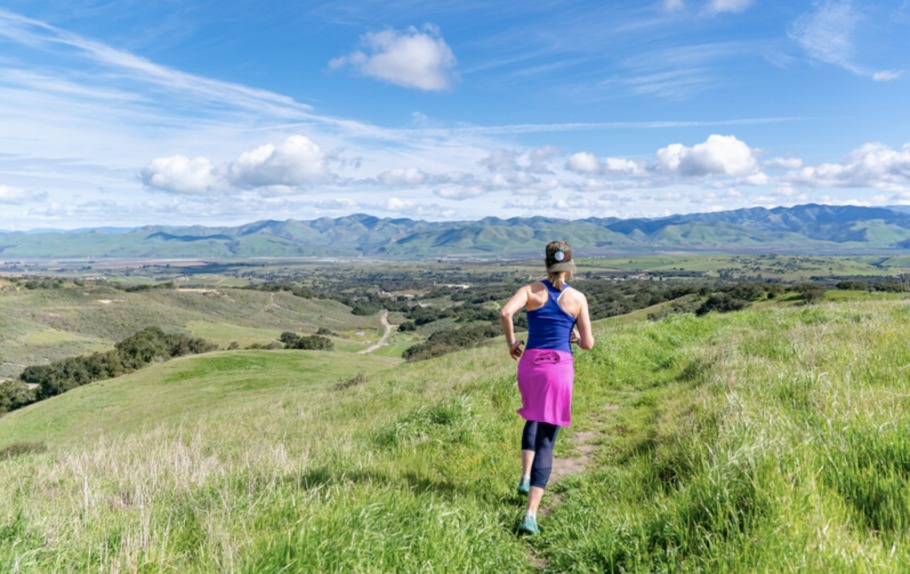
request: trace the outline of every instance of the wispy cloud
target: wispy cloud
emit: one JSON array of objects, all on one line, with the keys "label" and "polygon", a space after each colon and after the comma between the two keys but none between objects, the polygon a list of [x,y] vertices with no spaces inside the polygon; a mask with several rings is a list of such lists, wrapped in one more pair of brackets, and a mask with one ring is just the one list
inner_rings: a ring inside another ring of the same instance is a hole
[{"label": "wispy cloud", "polygon": [[[201,77],[162,66],[132,54],[60,29],[46,23],[31,19],[0,9],[0,35],[30,47],[51,50],[62,47],[74,50],[97,65],[116,71],[119,76],[128,75],[133,79],[156,86],[168,92],[179,92],[209,101],[250,109],[262,110],[263,106],[267,106],[269,111],[278,116],[293,117],[310,110],[309,106],[298,103],[290,98],[267,91]],[[117,76],[104,76],[103,80],[106,84],[115,81]]]},{"label": "wispy cloud", "polygon": [[857,63],[856,31],[864,15],[855,8],[852,0],[825,0],[816,3],[816,8],[813,12],[802,15],[791,25],[788,32],[790,37],[812,58],[821,62],[838,66],[860,76],[868,77],[878,81],[889,81],[898,78],[902,73],[898,70],[870,70]]},{"label": "wispy cloud", "polygon": [[706,9],[710,13],[714,14],[725,13],[737,13],[742,12],[749,8],[752,4],[754,0],[710,0]]},{"label": "wispy cloud", "polygon": [[20,205],[28,202],[39,201],[43,201],[47,196],[45,192],[34,193],[21,188],[4,185],[0,185],[0,203],[7,204]]}]

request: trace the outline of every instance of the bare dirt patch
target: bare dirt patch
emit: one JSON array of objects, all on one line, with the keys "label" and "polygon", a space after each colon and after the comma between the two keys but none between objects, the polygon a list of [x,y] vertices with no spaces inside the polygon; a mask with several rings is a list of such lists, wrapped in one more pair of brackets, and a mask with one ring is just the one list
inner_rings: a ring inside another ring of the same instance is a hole
[{"label": "bare dirt patch", "polygon": [[598,447],[592,442],[601,436],[600,433],[593,431],[584,431],[575,434],[572,438],[572,443],[576,450],[580,453],[579,456],[565,457],[554,458],[553,467],[551,475],[553,482],[558,481],[560,478],[577,474],[586,470],[590,462],[590,456]]}]

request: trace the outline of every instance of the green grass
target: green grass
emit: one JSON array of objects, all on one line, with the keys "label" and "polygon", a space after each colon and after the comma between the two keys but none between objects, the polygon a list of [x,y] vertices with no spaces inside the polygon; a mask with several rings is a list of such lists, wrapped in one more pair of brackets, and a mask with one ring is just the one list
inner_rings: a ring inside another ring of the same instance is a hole
[{"label": "green grass", "polygon": [[236,343],[243,347],[255,344],[265,344],[278,340],[282,332],[280,330],[239,325],[223,322],[214,322],[194,320],[187,322],[186,328],[190,335],[204,339],[221,347]]},{"label": "green grass", "polygon": [[146,327],[157,326],[169,332],[185,332],[208,340],[223,347],[235,342],[242,346],[272,342],[284,331],[312,334],[322,327],[338,332],[376,329],[378,318],[351,315],[349,308],[335,301],[301,299],[285,292],[275,293],[230,288],[190,289],[164,289],[131,293],[105,286],[69,287],[59,289],[15,290],[11,288],[0,291],[0,377],[16,377],[25,366],[43,364],[71,356],[112,349],[115,343]]},{"label": "green grass", "polygon": [[557,440],[557,458],[579,454],[572,441],[583,433],[596,447],[587,470],[554,483],[544,503],[561,502],[539,518],[543,535],[529,540],[514,533],[523,503],[512,493],[517,479],[520,425],[513,364],[500,343],[409,365],[379,356],[333,353],[238,351],[183,358],[119,379],[87,386],[0,418],[0,449],[18,445],[0,465],[0,570],[45,571],[252,572],[535,572],[545,565],[546,572],[903,572],[910,568],[910,407],[910,346],[905,342],[910,316],[905,300],[855,299],[810,305],[764,306],[726,315],[674,316],[658,321],[609,320],[596,324],[596,349],[578,354],[573,423]]},{"label": "green grass", "polygon": [[84,441],[100,435],[133,433],[162,424],[172,425],[213,413],[225,418],[238,407],[244,411],[261,407],[266,410],[278,398],[288,395],[297,398],[323,393],[337,381],[358,372],[373,372],[391,367],[399,362],[370,355],[344,355],[321,351],[224,351],[175,359],[129,375],[76,388],[64,394],[6,414],[0,421],[0,445],[29,440],[41,440],[51,445]]}]

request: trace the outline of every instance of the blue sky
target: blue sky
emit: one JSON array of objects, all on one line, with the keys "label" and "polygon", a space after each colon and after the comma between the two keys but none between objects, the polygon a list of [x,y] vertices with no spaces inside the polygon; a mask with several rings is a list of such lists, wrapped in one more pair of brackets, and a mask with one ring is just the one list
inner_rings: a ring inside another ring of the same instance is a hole
[{"label": "blue sky", "polygon": [[460,2],[447,4],[405,0],[335,2],[213,1],[5,0],[0,17],[0,230],[159,224],[232,225],[262,219],[310,219],[357,213],[436,220],[543,215],[565,218],[632,217],[806,203],[877,205],[910,204],[910,2],[713,0]]}]

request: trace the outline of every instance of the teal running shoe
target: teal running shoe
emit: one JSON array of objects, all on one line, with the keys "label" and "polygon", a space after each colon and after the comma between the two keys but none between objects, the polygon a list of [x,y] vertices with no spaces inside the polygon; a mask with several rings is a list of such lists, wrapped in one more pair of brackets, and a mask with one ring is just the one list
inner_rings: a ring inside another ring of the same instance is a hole
[{"label": "teal running shoe", "polygon": [[521,534],[536,535],[541,533],[537,525],[536,518],[534,515],[526,512],[523,517],[518,529],[519,533]]},{"label": "teal running shoe", "polygon": [[517,493],[520,495],[526,495],[529,493],[530,485],[530,477],[522,477],[517,487]]}]

